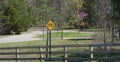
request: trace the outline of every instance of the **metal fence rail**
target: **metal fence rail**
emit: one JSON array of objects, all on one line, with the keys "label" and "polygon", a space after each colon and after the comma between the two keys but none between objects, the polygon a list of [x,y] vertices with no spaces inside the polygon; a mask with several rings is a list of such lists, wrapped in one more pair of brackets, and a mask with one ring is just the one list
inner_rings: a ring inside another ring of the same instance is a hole
[{"label": "metal fence rail", "polygon": [[[40,60],[42,62],[51,60],[52,61],[62,61],[67,62],[76,61],[80,62],[79,61],[83,62],[82,61],[94,62],[92,61],[107,61],[105,62],[110,61],[120,61],[120,50],[119,46],[120,48],[120,43],[115,43],[117,44],[86,44],[82,45],[84,44],[79,45],[81,44],[75,45],[61,45],[51,46],[52,50],[51,52],[46,51],[46,48],[50,48],[46,46],[32,46],[16,47],[0,47],[0,60],[16,60],[16,62],[19,62],[21,60]],[[52,56],[51,58],[47,57],[46,58],[46,54],[48,54],[51,53],[52,55]],[[79,50],[82,48],[86,48],[88,50]],[[56,55],[62,55],[61,57],[57,56],[59,57],[52,57],[55,56]],[[32,53],[33,57],[29,57],[26,55],[31,55]],[[104,49],[104,47],[109,47],[106,49]],[[54,49],[59,49],[60,47],[60,50],[56,50]],[[7,55],[9,55],[8,57],[4,57]],[[117,47],[118,48],[113,48],[113,47]],[[73,50],[70,49],[73,48]],[[73,55],[73,56],[71,56],[69,55]],[[78,55],[76,56],[74,56],[74,55]],[[76,49],[77,48],[79,49]],[[2,55],[4,56],[1,56]],[[37,56],[34,56],[35,55]]]}]

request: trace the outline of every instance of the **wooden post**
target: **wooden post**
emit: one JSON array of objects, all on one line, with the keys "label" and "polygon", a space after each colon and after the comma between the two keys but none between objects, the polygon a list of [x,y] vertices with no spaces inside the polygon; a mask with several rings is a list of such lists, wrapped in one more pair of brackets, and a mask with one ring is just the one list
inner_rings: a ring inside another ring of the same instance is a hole
[{"label": "wooden post", "polygon": [[47,36],[46,47],[46,58],[48,58],[48,53],[49,49],[48,51],[49,41],[48,30],[47,28]]},{"label": "wooden post", "polygon": [[21,57],[19,55],[18,52],[19,54],[19,49],[16,48],[16,62],[21,62],[17,59]]},{"label": "wooden post", "polygon": [[93,59],[94,58],[93,51],[93,47],[92,46],[88,47],[90,48],[90,62],[93,62],[92,58]]},{"label": "wooden post", "polygon": [[51,62],[51,30],[49,30],[49,58]]},{"label": "wooden post", "polygon": [[67,62],[67,57],[68,59],[67,54],[67,47],[64,46],[64,54],[65,62]]},{"label": "wooden post", "polygon": [[42,60],[43,56],[42,52],[43,52],[42,48],[39,48],[40,56],[40,62],[44,61]]}]

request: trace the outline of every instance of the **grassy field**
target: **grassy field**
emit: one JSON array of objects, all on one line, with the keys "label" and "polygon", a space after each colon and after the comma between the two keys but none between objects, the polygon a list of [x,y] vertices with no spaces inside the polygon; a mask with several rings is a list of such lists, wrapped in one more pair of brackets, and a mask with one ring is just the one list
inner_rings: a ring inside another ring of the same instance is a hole
[{"label": "grassy field", "polygon": [[[16,42],[4,43],[0,44],[0,47],[10,47],[23,46],[45,46],[46,44],[46,40],[37,40],[35,41],[20,42]],[[52,40],[52,45],[62,45],[75,44],[88,44],[92,41],[90,40]],[[69,48],[68,50],[70,51],[75,50],[73,51],[83,50],[87,50],[84,48]],[[39,57],[39,55],[35,54],[33,55],[22,55],[19,57]],[[29,52],[34,51],[38,51],[38,49],[30,49],[22,50],[22,49],[19,51],[28,51]],[[54,57],[63,57],[63,54],[54,54],[56,55],[51,55]],[[27,61],[20,61],[23,62],[41,62],[38,60],[30,60],[32,61],[29,60]],[[63,51],[63,48],[59,48],[55,49],[53,49],[51,50],[58,51]],[[5,58],[10,57],[15,57],[11,55],[8,56],[8,55],[3,56],[5,55],[1,55],[0,57],[7,57]],[[1,62],[17,62],[15,61],[0,61]],[[8,50],[3,51],[6,52],[8,52]],[[14,50],[9,50],[9,52],[12,51]],[[69,56],[71,56],[70,54]],[[72,56],[74,56],[73,54]],[[56,62],[58,62],[57,60]],[[60,61],[59,60],[59,62],[60,62]]]},{"label": "grassy field", "polygon": [[[25,46],[45,46],[46,44],[46,39],[42,40],[38,40],[32,41],[21,42],[17,42],[3,43],[0,44],[0,47],[10,47]],[[92,42],[94,40],[84,40],[74,39],[72,40],[52,40],[52,45],[63,45],[78,44],[88,44]],[[64,32],[64,37],[91,37],[92,35],[91,34],[79,32],[80,33],[76,32]],[[79,48],[68,48],[68,51],[88,51],[89,49],[85,47],[80,47],[82,48],[77,47]],[[78,57],[89,58],[90,55],[88,53],[87,55],[81,54],[77,55],[79,54],[76,54],[72,55],[74,54],[69,54],[68,57]],[[52,32],[52,38],[60,38],[61,34],[60,32]],[[33,55],[22,55],[19,57],[39,57],[39,55],[35,54]],[[26,52],[34,51],[38,51],[38,49],[30,49],[22,50],[22,49],[19,51],[28,51]],[[52,57],[62,57],[65,55],[61,54],[53,54]],[[36,37],[34,38],[46,38],[47,35],[45,33],[44,37],[43,36],[43,35],[34,36]],[[30,60],[32,61],[29,60],[27,61],[19,61],[22,62],[41,62],[38,60]],[[63,49],[61,48],[58,48],[54,49],[51,50],[55,51],[63,51]],[[101,56],[105,56],[105,54],[103,55],[101,55],[97,56],[99,55],[94,55],[94,57],[98,57],[99,58]],[[9,54],[9,56],[5,55],[7,56],[3,56],[1,55],[0,57],[12,57],[14,56],[10,56]],[[1,62],[17,62],[15,61],[0,61]],[[10,51],[6,51],[9,52],[14,50],[8,50]],[[57,62],[63,62],[61,61],[54,61]],[[90,62],[88,61],[82,61],[85,62]],[[95,61],[93,62],[97,62],[99,61]],[[116,54],[119,55],[120,55],[120,54]],[[6,52],[5,50],[4,52]]]},{"label": "grassy field", "polygon": [[[35,40],[37,41],[33,41],[19,42],[14,42],[6,43],[2,43],[1,42],[0,47],[8,47],[21,46],[45,46],[46,44],[46,40]],[[88,44],[92,41],[90,40],[52,40],[52,45],[60,45],[73,44]]]},{"label": "grassy field", "polygon": [[[91,34],[86,33],[82,32],[78,32],[80,33],[76,32],[63,32],[63,36],[64,38],[69,37],[91,37],[93,35]],[[52,38],[60,38],[61,36],[61,32],[52,32],[51,34]],[[38,35],[34,37],[36,38],[47,37],[47,35],[46,33],[43,37],[43,35]]]},{"label": "grassy field", "polygon": [[[36,40],[38,41],[34,41],[22,42],[18,42],[6,43],[0,44],[0,47],[7,47],[22,46],[45,46],[46,44],[46,40],[38,40],[40,41]],[[52,45],[61,45],[76,44],[88,44],[92,42],[92,40],[52,40]],[[79,48],[78,46],[78,48],[74,47],[72,48],[68,48],[68,51],[88,51],[89,49],[90,48],[83,47]],[[89,58],[90,55],[88,54],[68,54],[68,57],[78,57]],[[19,57],[28,57],[32,58],[35,57],[39,57],[39,54],[30,55],[28,54],[26,55],[22,55]],[[25,50],[21,49],[20,48],[21,53],[23,51],[31,52],[32,50],[32,52],[37,51],[39,50],[37,49],[23,49]],[[52,57],[62,57],[65,55],[61,54],[52,54]],[[104,56],[106,55],[104,54],[97,54],[93,56],[97,58]],[[63,51],[63,48],[54,48],[56,49],[52,49],[52,51]],[[29,60],[27,61],[19,61],[22,62],[41,62],[38,60],[30,60],[32,61]],[[13,57],[15,56],[11,56],[9,55],[10,56],[5,55],[7,56],[3,56],[1,55],[0,57]],[[120,54],[111,54],[111,56],[116,55],[114,56],[119,56]],[[0,61],[1,62],[17,62],[15,61]],[[61,61],[53,61],[56,62],[63,62]],[[88,61],[82,61],[85,62],[90,62]],[[13,50],[9,50],[9,52],[11,51]],[[99,61],[95,61],[93,62],[97,62]],[[109,55],[110,57],[110,54]]]},{"label": "grassy field", "polygon": [[[0,47],[10,47],[25,46],[45,46],[46,44],[46,40],[37,40],[33,41],[29,41],[23,42],[25,41],[21,42],[17,42],[3,43],[0,44]],[[79,40],[75,39],[77,40],[52,40],[52,45],[62,45],[77,44],[88,44],[93,40]],[[89,34],[75,32],[65,32],[64,35],[64,37],[87,37],[91,35]],[[52,38],[59,38],[61,36],[60,32],[52,32]],[[39,55],[21,55],[21,57],[39,57]],[[81,50],[87,50],[84,48],[80,48],[82,49],[76,48],[70,48],[67,50],[71,50],[69,51],[74,50],[78,51],[78,49]],[[32,51],[38,51],[35,49],[31,49],[33,50],[27,49],[29,50],[20,50],[23,51],[29,51],[27,52]],[[24,62],[39,62],[39,60],[34,60],[36,61],[21,61]],[[60,54],[58,55],[52,55],[55,57],[60,57],[64,56]],[[39,36],[35,36],[35,38],[40,38],[41,37],[42,39],[43,35],[37,35]],[[0,61],[1,62],[16,62],[14,61]],[[10,56],[0,56],[1,57],[14,57],[12,56],[8,55]],[[62,49],[53,49],[54,51],[58,51]],[[47,35],[45,33],[44,39]],[[8,51],[3,51],[6,52]],[[13,51],[12,49],[11,51]],[[9,51],[10,53],[10,50]]]}]

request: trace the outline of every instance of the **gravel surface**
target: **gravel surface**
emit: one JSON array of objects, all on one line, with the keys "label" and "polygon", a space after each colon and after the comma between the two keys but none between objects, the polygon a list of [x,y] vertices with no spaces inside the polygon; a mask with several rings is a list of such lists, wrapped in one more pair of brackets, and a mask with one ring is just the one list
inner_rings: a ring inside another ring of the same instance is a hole
[{"label": "gravel surface", "polygon": [[35,31],[33,32],[25,34],[17,35],[16,35],[8,37],[0,38],[0,43],[15,42],[28,41],[37,40],[41,40],[38,38],[33,38],[34,36],[42,34],[41,35],[44,33],[41,31]]}]

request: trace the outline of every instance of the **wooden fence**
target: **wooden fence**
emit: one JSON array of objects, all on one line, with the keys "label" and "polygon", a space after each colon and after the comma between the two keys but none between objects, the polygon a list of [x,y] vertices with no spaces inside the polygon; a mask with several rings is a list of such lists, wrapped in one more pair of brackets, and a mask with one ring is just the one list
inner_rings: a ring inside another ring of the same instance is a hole
[{"label": "wooden fence", "polygon": [[[16,62],[20,62],[20,61],[22,62],[22,60],[40,60],[40,62],[51,61],[57,61],[72,62],[78,62],[76,61],[81,62],[86,61],[91,62],[96,61],[100,62],[103,61],[107,62],[114,61],[120,61],[120,43],[116,43],[118,44],[88,44],[82,45],[84,44],[72,45],[63,45],[51,46],[52,51],[50,52],[46,51],[46,48],[50,48],[46,46],[33,46],[17,47],[1,47],[0,50],[0,56],[2,55],[4,55],[1,57],[0,58],[0,61],[7,60],[16,60]],[[37,57],[32,57],[32,56],[30,57],[25,55],[32,55],[30,54],[34,55],[35,53]],[[5,57],[3,56],[5,55],[10,55],[10,57]],[[51,57],[49,57],[49,53],[51,53]],[[54,57],[56,55],[58,55],[57,54],[62,56],[58,56]],[[23,51],[26,49],[28,49],[27,51]],[[24,55],[24,57],[20,56],[23,55]],[[82,48],[83,50],[80,49]],[[48,57],[47,55],[48,53]],[[74,56],[75,55],[77,56]]]}]

